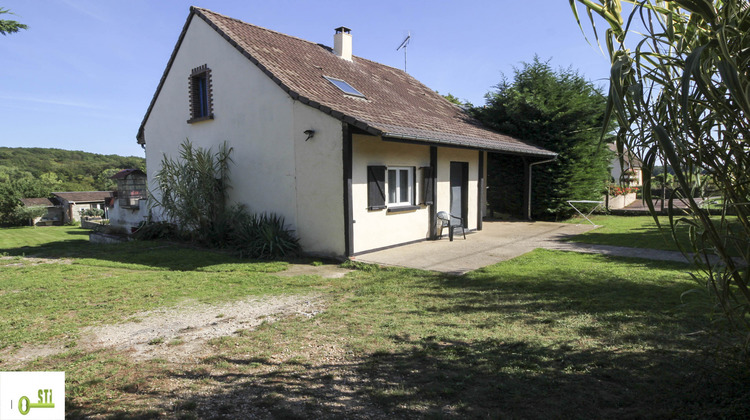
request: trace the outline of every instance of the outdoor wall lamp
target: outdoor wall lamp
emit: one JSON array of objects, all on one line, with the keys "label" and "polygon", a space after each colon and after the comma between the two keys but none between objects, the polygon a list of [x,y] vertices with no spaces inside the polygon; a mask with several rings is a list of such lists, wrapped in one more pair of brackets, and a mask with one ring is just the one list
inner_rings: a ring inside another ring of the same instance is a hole
[{"label": "outdoor wall lamp", "polygon": [[314,137],[315,133],[315,130],[309,129],[307,130],[306,131],[305,129],[304,134],[306,134],[307,136],[308,137],[304,140],[307,141]]}]

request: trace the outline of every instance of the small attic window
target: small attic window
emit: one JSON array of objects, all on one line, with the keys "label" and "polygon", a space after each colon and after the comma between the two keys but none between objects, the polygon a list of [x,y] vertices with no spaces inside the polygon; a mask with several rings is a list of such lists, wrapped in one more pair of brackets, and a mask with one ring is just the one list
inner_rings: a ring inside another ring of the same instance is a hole
[{"label": "small attic window", "polygon": [[211,75],[211,71],[205,64],[192,70],[189,79],[189,97],[190,119],[186,122],[191,123],[207,120],[214,119],[213,110],[213,93]]},{"label": "small attic window", "polygon": [[364,98],[365,96],[345,81],[327,76],[322,76],[327,80],[346,94],[362,97]]}]

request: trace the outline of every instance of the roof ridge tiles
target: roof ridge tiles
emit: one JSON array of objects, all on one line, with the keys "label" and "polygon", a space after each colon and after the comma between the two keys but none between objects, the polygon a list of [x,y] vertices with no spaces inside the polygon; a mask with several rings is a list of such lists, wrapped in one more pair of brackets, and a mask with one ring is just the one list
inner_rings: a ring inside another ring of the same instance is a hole
[{"label": "roof ridge tiles", "polygon": [[[312,45],[324,47],[328,49],[332,52],[332,48],[328,46],[298,37],[270,29],[262,26],[249,23],[240,19],[235,18],[215,12],[209,9],[191,6],[191,10],[194,10],[202,14],[208,13],[219,16],[225,19],[231,20],[237,22],[241,24],[250,26],[272,34],[281,36],[310,44]],[[367,59],[357,56],[352,56],[363,60]]]}]

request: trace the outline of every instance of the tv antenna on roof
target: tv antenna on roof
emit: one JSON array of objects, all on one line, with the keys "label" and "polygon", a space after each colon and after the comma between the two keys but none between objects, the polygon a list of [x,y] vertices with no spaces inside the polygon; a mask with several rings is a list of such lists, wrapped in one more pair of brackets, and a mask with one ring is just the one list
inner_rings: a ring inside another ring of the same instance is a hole
[{"label": "tv antenna on roof", "polygon": [[411,36],[409,31],[407,36],[397,49],[397,51],[401,49],[402,47],[404,50],[404,70],[406,73],[407,69],[407,48],[410,41]]}]

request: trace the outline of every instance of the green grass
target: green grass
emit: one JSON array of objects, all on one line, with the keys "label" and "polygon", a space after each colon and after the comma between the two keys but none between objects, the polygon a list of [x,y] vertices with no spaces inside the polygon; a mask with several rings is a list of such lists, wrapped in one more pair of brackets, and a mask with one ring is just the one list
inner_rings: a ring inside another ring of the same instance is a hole
[{"label": "green grass", "polygon": [[[661,230],[651,216],[614,216],[598,215],[590,218],[599,227],[586,233],[572,237],[568,241],[584,243],[676,251],[680,251],[671,232],[669,218],[665,216],[659,217]],[[688,252],[692,250],[689,235],[689,229],[687,223],[678,223],[676,227],[676,239]],[[728,215],[728,226],[735,236],[744,237],[742,226]],[[742,251],[734,246],[735,242],[730,241],[730,253],[736,256],[742,255]],[[569,219],[567,223],[581,223],[581,219]],[[719,219],[714,216],[713,221],[718,225]]]},{"label": "green grass", "polygon": [[[309,281],[301,278],[279,278],[266,274],[286,269],[286,262],[250,262],[219,253],[149,242],[135,242],[113,245],[96,245],[80,239],[82,229],[67,227],[0,229],[0,249],[3,254],[47,258],[43,261],[13,258],[1,260],[0,295],[0,348],[60,339],[75,340],[80,328],[98,323],[123,321],[135,313],[164,306],[171,306],[187,300],[211,303],[230,300],[252,295],[300,293],[309,287]],[[22,241],[31,245],[18,246]],[[67,240],[71,247],[62,246]],[[27,240],[23,241],[25,231]]]},{"label": "green grass", "polygon": [[0,253],[4,252],[15,251],[25,248],[31,249],[43,245],[48,247],[58,243],[64,243],[66,247],[72,247],[88,243],[88,235],[90,230],[69,226],[62,226],[58,227],[22,227],[0,228]]},{"label": "green grass", "polygon": [[[219,415],[294,418],[426,417],[431,418],[747,418],[750,411],[744,392],[749,376],[734,365],[734,378],[716,374],[719,361],[705,356],[715,346],[705,330],[708,319],[701,293],[680,295],[695,286],[683,265],[541,250],[460,277],[406,269],[384,269],[353,263],[359,269],[340,279],[309,277],[284,278],[265,272],[285,264],[239,261],[223,254],[152,243],[130,243],[106,248],[73,242],[68,249],[55,237],[47,244],[28,228],[30,248],[14,248],[6,244],[5,231],[0,230],[0,247],[10,254],[33,253],[51,258],[72,258],[72,264],[34,264],[24,259],[0,259],[0,336],[6,345],[41,344],[74,339],[81,327],[127,319],[128,314],[189,299],[214,302],[260,294],[325,293],[330,306],[316,317],[290,317],[209,342],[210,356],[189,364],[171,364],[161,360],[137,361],[113,350],[73,350],[29,363],[24,370],[66,370],[66,405],[70,417],[99,415],[129,418],[155,416],[201,418]],[[176,348],[183,343],[167,342]]]},{"label": "green grass", "polygon": [[[631,216],[627,217],[619,216],[597,215],[589,218],[599,227],[586,233],[572,237],[569,241],[576,242],[605,245],[624,246],[677,251],[679,250],[672,237],[669,227],[669,221],[667,217],[659,217],[663,229],[659,229],[651,216]],[[681,227],[678,231],[678,237],[685,245],[689,245],[688,240],[687,228]],[[569,219],[568,223],[581,223],[580,219]]]}]

